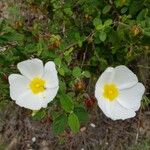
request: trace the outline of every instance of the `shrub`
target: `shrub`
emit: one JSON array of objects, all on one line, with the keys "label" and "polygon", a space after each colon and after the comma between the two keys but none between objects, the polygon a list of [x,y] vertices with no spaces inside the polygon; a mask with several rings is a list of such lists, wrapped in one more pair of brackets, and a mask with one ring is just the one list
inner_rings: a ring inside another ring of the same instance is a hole
[{"label": "shrub", "polygon": [[[1,78],[0,83],[1,84],[0,89],[1,101],[9,98],[7,79],[7,77],[10,73],[17,72],[16,65],[19,62],[26,59],[37,57],[44,61],[53,60],[56,64],[59,75],[60,85],[59,93],[54,101],[50,103],[48,108],[40,110],[34,115],[33,119],[40,120],[46,116],[51,115],[53,122],[53,129],[54,133],[59,134],[63,132],[68,125],[74,133],[78,132],[80,124],[87,122],[89,117],[87,112],[90,107],[87,106],[94,107],[93,92],[93,86],[100,73],[108,66],[115,66],[121,64],[127,65],[138,59],[144,53],[148,54],[148,51],[150,47],[150,13],[149,9],[150,7],[149,0],[113,0],[67,0],[66,2],[62,0],[28,0],[20,6],[20,4],[10,5],[7,10],[9,13],[8,17],[1,19],[0,24],[0,74]],[[92,103],[92,105],[87,104]]]}]

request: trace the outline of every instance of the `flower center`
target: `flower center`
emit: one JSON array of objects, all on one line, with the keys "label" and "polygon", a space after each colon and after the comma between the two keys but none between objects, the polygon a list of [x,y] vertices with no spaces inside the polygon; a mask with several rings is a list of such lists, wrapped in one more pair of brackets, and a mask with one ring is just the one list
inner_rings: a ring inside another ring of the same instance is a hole
[{"label": "flower center", "polygon": [[118,97],[119,93],[118,89],[116,85],[112,83],[108,84],[106,84],[104,85],[104,89],[103,96],[110,101],[112,101],[116,99]]},{"label": "flower center", "polygon": [[29,84],[29,86],[31,90],[34,94],[38,94],[45,91],[45,80],[42,79],[38,77],[34,77],[36,78],[33,78]]}]

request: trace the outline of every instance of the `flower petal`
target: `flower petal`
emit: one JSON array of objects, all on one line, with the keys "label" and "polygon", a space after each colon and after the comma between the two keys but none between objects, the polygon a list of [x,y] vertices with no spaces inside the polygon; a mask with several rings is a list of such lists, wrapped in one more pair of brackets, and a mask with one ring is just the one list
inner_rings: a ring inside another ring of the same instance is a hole
[{"label": "flower petal", "polygon": [[130,109],[127,109],[120,105],[118,101],[116,100],[112,102],[109,102],[109,101],[105,99],[102,99],[98,101],[98,105],[106,116],[109,118],[111,118],[113,120],[119,120],[119,119],[123,120],[134,117],[136,115],[134,111]]},{"label": "flower petal", "polygon": [[29,89],[26,93],[22,94],[16,102],[19,106],[27,108],[33,110],[38,110],[42,108],[42,107],[45,108],[46,108],[48,103],[52,101],[55,97],[58,91],[58,87],[52,89],[48,89],[44,92],[39,94],[33,94]]},{"label": "flower petal", "polygon": [[107,109],[111,110],[110,111],[110,118],[113,120],[119,120],[119,119],[123,120],[134,117],[136,114],[132,109],[128,109],[120,105],[118,101],[116,100],[117,101],[109,102],[108,106],[107,104]]},{"label": "flower petal", "polygon": [[10,96],[13,100],[17,100],[18,98],[19,97],[28,90],[28,88],[29,80],[25,77],[21,75],[17,74],[11,74],[8,79],[9,79],[10,89]]},{"label": "flower petal", "polygon": [[40,78],[43,74],[43,63],[40,59],[34,58],[36,59],[26,60],[21,62],[17,64],[17,67],[21,73],[22,74],[28,78],[31,79],[37,76],[40,76]]},{"label": "flower petal", "polygon": [[141,102],[141,100],[145,90],[145,87],[142,85],[144,84],[138,83],[136,85],[130,88],[126,89],[120,91],[119,94],[118,100],[120,104],[126,108],[133,109],[135,111],[137,111],[139,109]]},{"label": "flower petal", "polygon": [[95,95],[99,96],[100,91],[104,90],[103,89],[104,84],[107,83],[112,82],[112,80],[114,76],[114,68],[112,67],[108,67],[101,75],[98,80],[95,87]]},{"label": "flower petal", "polygon": [[43,103],[42,107],[46,108],[48,103],[52,101],[55,97],[58,91],[59,87],[57,87],[55,88],[47,89],[43,94]]},{"label": "flower petal", "polygon": [[26,93],[22,94],[16,102],[16,104],[20,105],[19,106],[33,110],[37,110],[41,109],[42,105],[43,107],[43,102],[44,102],[42,93],[40,94],[33,94],[29,89]]},{"label": "flower petal", "polygon": [[44,69],[44,73],[43,77],[46,81],[46,88],[54,88],[58,87],[58,81],[59,83],[58,79],[57,72],[55,65],[53,61],[50,61],[46,63]]},{"label": "flower petal", "polygon": [[111,118],[111,114],[109,108],[108,110],[109,106],[108,108],[109,102],[107,100],[101,97],[97,98],[99,97],[96,97],[98,101],[98,105],[105,115],[109,118]]},{"label": "flower petal", "polygon": [[119,67],[118,65],[115,69],[115,73],[113,81],[118,87],[121,91],[121,89],[129,88],[135,85],[138,81],[137,76],[129,69],[125,66],[121,65]]}]

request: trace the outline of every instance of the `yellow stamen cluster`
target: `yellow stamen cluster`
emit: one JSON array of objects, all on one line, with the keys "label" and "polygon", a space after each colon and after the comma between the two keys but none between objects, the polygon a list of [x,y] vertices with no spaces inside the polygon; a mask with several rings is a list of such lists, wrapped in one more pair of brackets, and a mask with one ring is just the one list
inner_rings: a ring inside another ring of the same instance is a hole
[{"label": "yellow stamen cluster", "polygon": [[108,99],[110,101],[116,100],[117,96],[118,98],[119,92],[119,91],[116,85],[112,83],[108,84],[105,84],[103,90],[104,88],[104,90],[103,94],[104,98]]},{"label": "yellow stamen cluster", "polygon": [[45,82],[46,84],[45,80],[42,79],[38,77],[34,77],[36,78],[33,78],[29,84],[29,86],[31,90],[34,94],[38,94],[45,91]]}]

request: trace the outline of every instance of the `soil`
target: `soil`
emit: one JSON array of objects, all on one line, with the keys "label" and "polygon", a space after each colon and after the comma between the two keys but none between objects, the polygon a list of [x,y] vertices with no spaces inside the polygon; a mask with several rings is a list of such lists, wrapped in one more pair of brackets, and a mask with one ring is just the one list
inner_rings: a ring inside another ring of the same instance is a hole
[{"label": "soil", "polygon": [[31,116],[31,111],[18,107],[13,101],[7,107],[1,114],[3,116],[0,123],[0,149],[17,150],[101,150],[99,149],[106,150],[125,150],[141,141],[141,139],[145,139],[150,137],[150,111],[144,111],[146,112],[139,111],[136,117],[134,118],[123,121],[113,121],[104,116],[100,109],[95,106],[95,107],[89,110],[91,115],[90,120],[91,121],[84,126],[81,126],[80,133],[74,135],[68,131],[62,134],[61,136],[57,137],[52,133],[51,124],[52,122],[46,119],[45,117],[43,121],[33,121],[30,116]]}]

